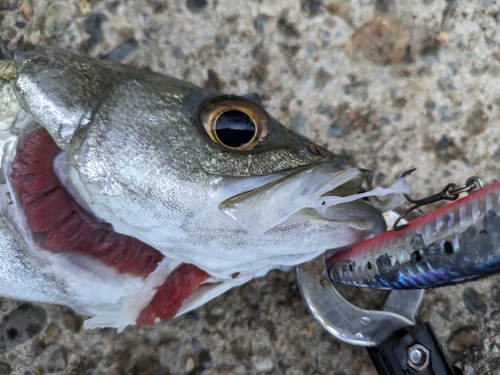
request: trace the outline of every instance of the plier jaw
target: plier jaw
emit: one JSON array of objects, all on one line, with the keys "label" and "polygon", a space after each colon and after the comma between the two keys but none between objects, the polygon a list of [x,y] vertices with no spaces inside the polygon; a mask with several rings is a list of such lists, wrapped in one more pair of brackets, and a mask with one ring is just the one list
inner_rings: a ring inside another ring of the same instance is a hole
[{"label": "plier jaw", "polygon": [[430,325],[419,321],[416,315],[422,301],[424,293],[424,289],[408,290],[394,290],[390,292],[382,310],[368,310],[362,309],[350,303],[339,293],[330,279],[326,268],[324,254],[307,263],[299,265],[297,269],[297,275],[300,290],[305,303],[312,316],[332,335],[342,341],[354,345],[367,347],[368,352],[379,374],[400,375],[459,375],[463,373],[458,368],[451,366]]}]

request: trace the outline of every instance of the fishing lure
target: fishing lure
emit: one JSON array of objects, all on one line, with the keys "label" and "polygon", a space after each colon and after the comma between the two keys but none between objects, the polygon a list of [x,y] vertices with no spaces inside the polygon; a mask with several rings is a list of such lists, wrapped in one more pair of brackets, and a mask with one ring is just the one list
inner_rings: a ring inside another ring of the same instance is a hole
[{"label": "fishing lure", "polygon": [[[345,251],[326,257],[331,279],[335,282],[351,285],[383,289],[404,289],[436,287],[475,279],[500,271],[500,182],[478,189],[481,185],[480,180],[471,177],[462,187],[450,183],[439,193],[420,200],[412,200],[407,197],[414,205],[403,213],[396,221],[395,228],[356,245]],[[471,192],[468,196],[436,210],[405,225],[397,224],[410,211],[418,209],[423,205],[441,200],[456,200],[461,192]]]}]

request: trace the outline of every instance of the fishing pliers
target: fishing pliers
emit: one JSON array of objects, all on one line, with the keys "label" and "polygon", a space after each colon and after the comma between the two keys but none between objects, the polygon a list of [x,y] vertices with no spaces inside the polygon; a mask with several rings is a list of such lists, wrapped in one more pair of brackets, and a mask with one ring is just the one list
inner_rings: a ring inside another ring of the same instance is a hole
[{"label": "fishing pliers", "polygon": [[299,287],[303,298],[312,316],[333,336],[349,344],[366,347],[371,359],[379,374],[384,375],[461,375],[462,371],[456,367],[451,365],[431,327],[428,323],[422,322],[415,316],[423,298],[424,290],[391,290],[382,310],[365,310],[355,306],[346,300],[337,290],[329,278],[323,255],[297,267],[297,272]]}]

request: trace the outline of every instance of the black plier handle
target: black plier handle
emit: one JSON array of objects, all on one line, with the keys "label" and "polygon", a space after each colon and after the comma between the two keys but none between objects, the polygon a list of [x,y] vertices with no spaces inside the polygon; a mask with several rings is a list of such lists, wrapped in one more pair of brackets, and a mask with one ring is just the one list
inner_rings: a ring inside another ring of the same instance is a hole
[{"label": "black plier handle", "polygon": [[441,346],[430,325],[424,322],[418,322],[416,325],[405,328],[396,332],[387,340],[375,347],[366,347],[369,355],[379,374],[384,375],[462,375],[462,371],[450,364]]}]

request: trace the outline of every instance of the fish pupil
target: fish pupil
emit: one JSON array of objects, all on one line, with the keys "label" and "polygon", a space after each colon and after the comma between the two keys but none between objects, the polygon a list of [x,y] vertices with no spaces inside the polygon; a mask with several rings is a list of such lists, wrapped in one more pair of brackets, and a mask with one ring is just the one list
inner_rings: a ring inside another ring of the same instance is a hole
[{"label": "fish pupil", "polygon": [[256,126],[253,120],[244,112],[237,110],[231,110],[221,114],[217,119],[215,129],[218,138],[221,143],[229,147],[233,147],[234,148],[244,146],[252,140],[256,131]]}]

